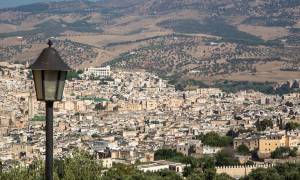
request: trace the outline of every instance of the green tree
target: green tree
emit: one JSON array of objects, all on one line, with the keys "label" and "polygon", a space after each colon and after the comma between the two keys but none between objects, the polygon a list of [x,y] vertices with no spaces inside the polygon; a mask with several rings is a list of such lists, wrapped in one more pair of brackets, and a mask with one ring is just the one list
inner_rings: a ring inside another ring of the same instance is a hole
[{"label": "green tree", "polygon": [[215,157],[205,156],[200,160],[201,162],[201,168],[204,169],[215,168],[215,165],[216,161]]},{"label": "green tree", "polygon": [[77,74],[83,74],[84,72],[84,71],[80,69],[80,70],[77,71]]},{"label": "green tree", "polygon": [[285,163],[283,164],[279,164],[274,167],[270,168],[262,169],[264,168],[259,168],[253,171],[247,176],[244,178],[242,179],[247,180],[268,180],[279,179],[294,180],[298,180],[300,176],[300,165],[298,162],[297,164],[293,163]]},{"label": "green tree", "polygon": [[289,155],[292,157],[296,157],[297,155],[298,148],[294,147],[294,148],[290,150]]},{"label": "green tree", "polygon": [[250,154],[250,150],[249,149],[246,145],[242,144],[238,146],[237,149],[237,153],[240,155],[249,155]]},{"label": "green tree", "polygon": [[163,170],[158,172],[153,173],[151,172],[147,172],[145,173],[136,169],[134,166],[130,165],[117,164],[112,168],[111,168],[106,172],[104,176],[102,176],[102,180],[124,180],[122,179],[129,180],[141,180],[139,179],[148,180],[164,180],[162,179],[171,180],[182,180],[182,179],[179,175],[172,171],[167,170]]},{"label": "green tree", "polygon": [[234,138],[238,137],[239,133],[234,131],[235,130],[231,129],[227,132],[226,136],[228,136]]},{"label": "green tree", "polygon": [[175,85],[175,90],[178,91],[184,91],[184,90],[186,86],[185,86],[180,83]]},{"label": "green tree", "polygon": [[95,105],[95,110],[99,111],[104,110],[107,108],[101,104],[103,103],[99,103]]},{"label": "green tree", "polygon": [[79,74],[81,74],[80,71],[81,73],[80,69],[79,71],[72,70],[74,71],[69,71],[67,74],[67,78],[65,79],[69,80],[76,79],[80,79]]},{"label": "green tree", "polygon": [[279,173],[278,173],[276,169],[272,168],[265,169],[261,168],[259,168],[255,170],[250,173],[245,179],[246,180],[281,180],[282,178]]},{"label": "green tree", "polygon": [[184,157],[185,156],[181,153],[176,152],[176,150],[170,149],[159,149],[161,150],[157,150],[154,155],[155,160],[172,160],[181,161]]},{"label": "green tree", "polygon": [[235,179],[231,177],[227,174],[223,173],[221,174],[217,174],[215,178],[215,180],[233,180]]},{"label": "green tree", "polygon": [[273,128],[273,124],[272,120],[268,119],[265,119],[261,121],[259,119],[255,124],[258,131],[265,131],[267,127]]},{"label": "green tree", "polygon": [[186,177],[190,176],[193,172],[193,168],[191,167],[185,167],[183,172],[183,176]]},{"label": "green tree", "polygon": [[276,148],[275,151],[271,152],[271,157],[275,159],[284,158],[288,157],[289,156],[293,156],[293,157],[297,156],[297,148],[291,149],[288,147],[278,147],[280,148]]},{"label": "green tree", "polygon": [[28,71],[30,72],[27,74],[27,79],[32,80],[33,78],[33,76],[32,71]]},{"label": "green tree", "polygon": [[204,175],[206,180],[214,180],[216,175],[216,169],[213,169],[212,168],[204,170]]},{"label": "green tree", "polygon": [[3,168],[3,164],[1,160],[0,161],[0,174],[2,172]]},{"label": "green tree", "polygon": [[228,136],[220,136],[218,133],[214,132],[210,132],[204,135],[203,134],[196,137],[196,138],[201,140],[204,145],[207,145],[215,147],[223,147],[230,146],[232,144],[233,138]]},{"label": "green tree", "polygon": [[239,164],[238,160],[234,157],[234,151],[229,148],[225,149],[224,149],[217,153],[215,157],[216,157],[216,166],[228,166],[237,165]]},{"label": "green tree", "polygon": [[184,164],[190,164],[192,169],[193,168],[200,166],[200,161],[197,159],[193,157],[187,156],[185,156],[181,153],[175,151],[177,150],[167,149],[161,149],[156,151],[154,156],[155,160],[167,160],[176,162],[180,162]]},{"label": "green tree", "polygon": [[22,179],[31,180],[42,179],[42,178],[44,175],[44,167],[42,162],[37,160],[34,160],[31,165],[27,168],[19,166],[17,166],[13,168],[8,171],[0,172],[0,179],[9,180],[24,180]]},{"label": "green tree", "polygon": [[[73,153],[73,157],[69,157],[64,159],[63,163],[64,179],[100,179],[102,172],[103,168],[102,167],[98,162],[94,160],[92,156],[85,152],[81,151],[76,151]],[[56,172],[60,171],[57,166],[56,169],[55,167]]]},{"label": "green tree", "polygon": [[181,176],[172,171],[164,170],[159,172],[158,173],[160,177],[161,175],[162,179],[171,180],[180,180],[183,178],[179,177]]},{"label": "green tree", "polygon": [[204,174],[202,173],[192,173],[191,175],[187,177],[187,180],[206,180]]},{"label": "green tree", "polygon": [[300,124],[295,122],[288,122],[287,124],[286,122],[285,129],[286,131],[290,131],[295,130],[300,128]]}]

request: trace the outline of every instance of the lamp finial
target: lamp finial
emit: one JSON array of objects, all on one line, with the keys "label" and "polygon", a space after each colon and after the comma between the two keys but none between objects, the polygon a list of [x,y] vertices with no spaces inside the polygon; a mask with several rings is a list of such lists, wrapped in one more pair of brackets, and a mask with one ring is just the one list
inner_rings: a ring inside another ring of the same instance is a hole
[{"label": "lamp finial", "polygon": [[47,45],[48,44],[50,48],[53,44],[53,43],[49,38]]}]

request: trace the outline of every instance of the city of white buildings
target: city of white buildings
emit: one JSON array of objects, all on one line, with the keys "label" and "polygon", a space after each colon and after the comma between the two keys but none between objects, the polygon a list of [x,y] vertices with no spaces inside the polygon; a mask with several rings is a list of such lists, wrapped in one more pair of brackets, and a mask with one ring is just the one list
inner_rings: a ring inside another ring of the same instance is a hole
[{"label": "city of white buildings", "polygon": [[[174,163],[154,161],[154,151],[163,148],[170,148],[189,156],[199,157],[216,154],[222,148],[203,145],[200,140],[194,140],[197,135],[214,131],[221,135],[225,135],[230,130],[242,129],[246,133],[241,133],[234,141],[233,148],[237,148],[241,144],[245,144],[251,149],[256,149],[261,156],[267,158],[273,150],[280,146],[295,147],[300,148],[300,130],[287,133],[279,128],[283,122],[300,122],[300,93],[287,94],[283,98],[276,95],[267,95],[252,91],[243,91],[236,93],[227,93],[215,88],[207,88],[188,91],[176,91],[174,87],[158,77],[152,74],[144,72],[133,72],[111,71],[109,66],[104,68],[89,69],[83,73],[88,77],[93,75],[110,78],[106,80],[74,80],[66,82],[63,102],[55,102],[54,139],[54,157],[66,157],[75,149],[81,149],[89,152],[102,161],[105,167],[111,167],[113,162],[130,163],[140,162],[149,163],[138,168],[144,171],[156,171],[157,169],[174,168],[176,172],[182,173],[183,165]],[[29,71],[21,65],[2,63],[0,68],[0,159],[6,167],[10,166],[12,161],[17,161],[25,165],[37,158],[43,159],[45,152],[45,128],[44,103],[36,101],[35,93]],[[265,119],[271,119],[275,127],[260,132],[254,131],[256,122]],[[292,106],[286,102],[292,102]]]}]

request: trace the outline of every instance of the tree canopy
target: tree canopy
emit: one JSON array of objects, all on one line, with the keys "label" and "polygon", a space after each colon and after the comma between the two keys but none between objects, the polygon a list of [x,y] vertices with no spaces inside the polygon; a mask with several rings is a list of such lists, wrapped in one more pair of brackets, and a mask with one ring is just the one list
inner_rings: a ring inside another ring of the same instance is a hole
[{"label": "tree canopy", "polygon": [[268,128],[267,127],[273,128],[273,124],[272,120],[268,119],[265,119],[261,121],[259,119],[255,124],[258,131],[264,131]]},{"label": "tree canopy", "polygon": [[299,179],[300,175],[300,164],[284,163],[286,164],[279,164],[274,167],[265,169],[261,168],[259,168],[253,171],[247,176],[241,179],[244,180],[280,180],[284,179],[289,180],[295,180]]},{"label": "tree canopy", "polygon": [[300,124],[295,122],[288,122],[287,124],[286,122],[285,129],[286,131],[290,131],[295,130],[300,128]]},{"label": "tree canopy", "polygon": [[220,136],[218,133],[214,132],[210,132],[204,135],[203,134],[198,136],[197,135],[197,139],[200,139],[204,145],[206,145],[216,147],[223,147],[230,146],[232,144],[233,138],[229,136]]},{"label": "tree canopy", "polygon": [[228,148],[224,149],[217,153],[215,157],[216,159],[216,166],[230,166],[237,165],[239,164],[238,160],[234,157],[234,153],[232,149]]},{"label": "tree canopy", "polygon": [[238,146],[237,149],[237,153],[240,155],[249,155],[250,154],[250,150],[249,149],[246,145],[242,144]]},{"label": "tree canopy", "polygon": [[[112,168],[106,169],[101,165],[100,160],[96,160],[86,152],[75,151],[72,156],[61,160],[57,159],[54,160],[54,168],[53,174],[54,176],[54,180],[62,179],[61,180],[121,180],[161,180],[182,180],[185,179],[174,171],[164,170],[157,172],[144,172],[137,169],[135,165],[114,164]],[[180,153],[176,153],[172,150],[162,150],[157,153],[156,159],[168,159],[173,158],[169,155],[176,155],[175,159],[179,160],[186,164],[190,163],[194,165],[189,169],[185,169],[184,176],[188,179],[192,180],[196,179],[203,180],[230,180],[234,179],[224,174],[217,175],[214,166],[214,159],[210,157],[205,157],[201,159],[196,159],[192,157],[185,157]],[[0,171],[0,179],[11,180],[35,180],[44,178],[44,162],[36,160],[28,167],[16,167],[6,171]]]},{"label": "tree canopy", "polygon": [[275,151],[271,152],[271,157],[275,159],[285,158],[286,157],[290,156],[294,157],[297,156],[297,148],[291,149],[288,147],[278,147],[280,148],[276,148]]}]

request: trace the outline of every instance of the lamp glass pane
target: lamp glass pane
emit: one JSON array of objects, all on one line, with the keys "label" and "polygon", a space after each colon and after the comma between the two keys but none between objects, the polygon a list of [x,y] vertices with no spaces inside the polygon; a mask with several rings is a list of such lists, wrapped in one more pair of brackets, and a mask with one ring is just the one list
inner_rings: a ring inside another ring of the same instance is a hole
[{"label": "lamp glass pane", "polygon": [[48,70],[44,71],[44,80],[45,96],[45,100],[48,101],[54,101],[56,100],[56,96],[57,84],[59,71],[51,71]]},{"label": "lamp glass pane", "polygon": [[34,81],[35,89],[36,91],[36,95],[38,100],[42,100],[44,99],[43,94],[42,76],[42,71],[40,70],[33,70],[32,73],[33,73]]},{"label": "lamp glass pane", "polygon": [[59,79],[58,88],[57,99],[60,100],[62,99],[64,88],[66,78],[67,74],[67,73],[66,71],[62,71],[61,70]]}]

